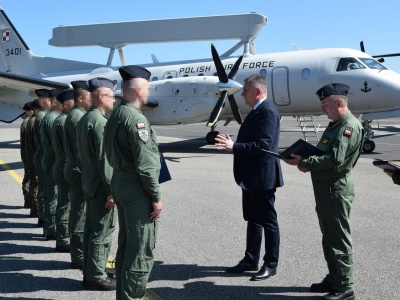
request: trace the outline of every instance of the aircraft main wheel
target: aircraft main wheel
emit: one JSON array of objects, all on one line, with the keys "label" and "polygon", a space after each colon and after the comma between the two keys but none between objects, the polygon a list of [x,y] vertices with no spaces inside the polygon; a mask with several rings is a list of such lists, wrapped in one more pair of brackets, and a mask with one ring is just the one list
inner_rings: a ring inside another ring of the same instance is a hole
[{"label": "aircraft main wheel", "polygon": [[375,147],[375,143],[373,141],[369,140],[365,141],[364,140],[363,151],[365,153],[370,153],[374,151]]},{"label": "aircraft main wheel", "polygon": [[220,133],[217,131],[210,131],[212,132],[208,132],[206,136],[206,140],[208,144],[215,144],[215,137]]}]

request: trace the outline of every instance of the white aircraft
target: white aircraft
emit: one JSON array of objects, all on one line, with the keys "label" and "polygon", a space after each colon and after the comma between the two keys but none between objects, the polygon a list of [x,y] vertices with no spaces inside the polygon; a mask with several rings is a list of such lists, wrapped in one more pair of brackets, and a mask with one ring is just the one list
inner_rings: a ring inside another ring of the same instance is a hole
[{"label": "white aircraft", "polygon": [[[246,106],[244,100],[237,92],[241,90],[243,79],[257,72],[265,77],[269,83],[268,98],[274,102],[282,116],[321,116],[321,107],[315,93],[322,85],[335,82],[345,83],[351,87],[349,94],[349,107],[353,114],[362,115],[367,132],[364,151],[371,152],[375,149],[369,120],[400,115],[400,74],[390,70],[365,52],[356,50],[339,48],[304,50],[264,54],[255,54],[253,42],[259,30],[266,22],[266,17],[256,14],[236,15],[257,18],[256,30],[220,57],[212,45],[212,59],[208,59],[161,63],[153,56],[154,64],[142,65],[151,71],[149,103],[144,112],[152,124],[158,125],[198,123],[203,122],[212,128],[207,135],[207,141],[211,143],[217,132],[215,128],[218,120],[226,120],[225,125],[234,119],[241,124],[242,117],[248,113],[250,108]],[[94,77],[106,77],[117,82],[117,94],[120,89],[121,79],[117,67],[110,67],[111,58],[106,65],[36,56],[32,53],[4,12],[0,7],[0,31],[2,35],[0,46],[0,121],[12,122],[22,115],[21,107],[35,96],[33,91],[38,88],[70,88],[70,82],[76,80],[88,80]],[[243,44],[245,53],[239,57],[228,57]],[[112,44],[110,54],[117,48],[120,52],[125,43],[120,45]],[[197,18],[186,18],[184,22],[198,22]],[[60,30],[69,30],[64,25]],[[164,20],[156,20],[151,22],[161,22]],[[164,27],[157,26],[159,31]],[[57,34],[57,28],[52,32]],[[229,101],[225,103],[226,96]]]}]

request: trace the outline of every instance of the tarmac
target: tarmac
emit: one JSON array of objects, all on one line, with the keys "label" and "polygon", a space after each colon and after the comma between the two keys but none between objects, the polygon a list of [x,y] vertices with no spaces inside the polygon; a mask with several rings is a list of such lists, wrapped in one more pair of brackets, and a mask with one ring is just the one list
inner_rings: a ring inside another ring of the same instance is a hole
[{"label": "tarmac", "polygon": [[[226,267],[235,265],[244,255],[246,224],[242,217],[241,206],[241,191],[234,181],[232,169],[232,154],[219,150],[213,145],[207,145],[204,137],[209,129],[203,124],[190,125],[154,126],[160,145],[173,179],[161,185],[164,209],[160,219],[160,229],[155,252],[156,258],[148,285],[147,299],[214,299],[218,300],[227,299],[319,299],[322,295],[309,293],[309,287],[312,283],[321,281],[327,272],[321,245],[321,236],[315,211],[315,204],[310,175],[301,173],[294,167],[282,163],[285,186],[276,191],[276,204],[281,234],[280,259],[277,275],[267,280],[254,282],[249,280],[252,272],[232,275],[225,272]],[[42,229],[37,227],[37,219],[29,218],[29,210],[22,208],[23,202],[21,183],[23,172],[19,149],[19,128],[21,119],[11,124],[0,123],[0,299],[115,299],[115,292],[86,291],[82,287],[82,275],[80,271],[69,269],[70,258],[68,254],[54,252],[55,241],[46,241],[42,234]],[[399,231],[400,215],[399,186],[393,184],[392,180],[380,169],[373,166],[372,162],[375,158],[400,160],[400,119],[388,119],[372,123],[375,135],[376,150],[370,154],[362,154],[352,173],[356,190],[352,211],[352,231],[355,253],[355,290],[357,299],[400,299]],[[285,116],[281,123],[280,148],[286,148],[302,136],[294,118]],[[233,122],[226,127],[217,127],[219,131],[235,136],[239,126]],[[116,255],[118,227],[115,232],[111,255]],[[322,128],[328,121],[322,117]]]}]

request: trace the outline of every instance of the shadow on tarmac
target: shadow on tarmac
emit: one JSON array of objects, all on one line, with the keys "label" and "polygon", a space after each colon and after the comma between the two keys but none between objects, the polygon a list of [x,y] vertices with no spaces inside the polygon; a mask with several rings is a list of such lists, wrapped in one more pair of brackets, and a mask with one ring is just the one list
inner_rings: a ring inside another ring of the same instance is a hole
[{"label": "shadow on tarmac", "polygon": [[22,161],[17,162],[7,163],[6,166],[4,164],[0,164],[0,172],[3,171],[7,171],[8,169],[15,170],[19,169],[23,169],[23,165]]},{"label": "shadow on tarmac", "polygon": [[0,142],[0,148],[15,149],[19,149],[20,147],[20,140],[15,140],[11,141],[6,141]]},{"label": "shadow on tarmac", "polygon": [[[207,281],[197,281],[185,284],[183,289],[179,288],[164,287],[160,288],[154,287],[150,289],[162,299],[189,299],[194,300],[215,299],[215,295],[218,295],[218,300],[245,299],[266,299],[270,300],[293,299],[320,299],[321,295],[309,296],[309,287],[281,286],[282,287],[272,286],[266,286],[265,281],[260,282],[260,286],[235,286],[217,285],[213,282]],[[211,277],[249,277],[249,273],[233,274],[229,274],[225,272],[225,267],[216,266],[216,267],[192,265],[166,265],[159,261],[156,261],[149,282],[161,280],[172,281],[186,281],[193,279]],[[281,295],[284,293],[303,293],[308,295],[300,296],[291,296]]]}]

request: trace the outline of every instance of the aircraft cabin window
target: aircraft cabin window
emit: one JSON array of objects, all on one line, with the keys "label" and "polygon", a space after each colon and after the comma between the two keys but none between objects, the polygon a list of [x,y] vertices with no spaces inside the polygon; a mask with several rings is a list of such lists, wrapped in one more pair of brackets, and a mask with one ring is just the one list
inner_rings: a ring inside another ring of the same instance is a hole
[{"label": "aircraft cabin window", "polygon": [[199,73],[198,76],[204,76],[204,74],[203,73]]},{"label": "aircraft cabin window", "polygon": [[188,76],[190,75],[187,74],[183,75],[183,77],[190,77]]},{"label": "aircraft cabin window", "polygon": [[302,70],[302,78],[305,79],[309,79],[310,77],[310,69],[306,68]]},{"label": "aircraft cabin window", "polygon": [[266,69],[262,69],[259,71],[259,75],[265,78],[266,80],[267,76],[267,70]]},{"label": "aircraft cabin window", "polygon": [[374,59],[370,58],[359,58],[362,62],[370,68],[373,69],[383,70],[387,70],[387,68],[383,65]]},{"label": "aircraft cabin window", "polygon": [[158,77],[156,76],[154,76],[151,81],[158,81]]},{"label": "aircraft cabin window", "polygon": [[345,71],[359,69],[365,69],[366,67],[359,61],[356,58],[352,57],[348,57],[344,58],[340,58],[336,71]]}]

